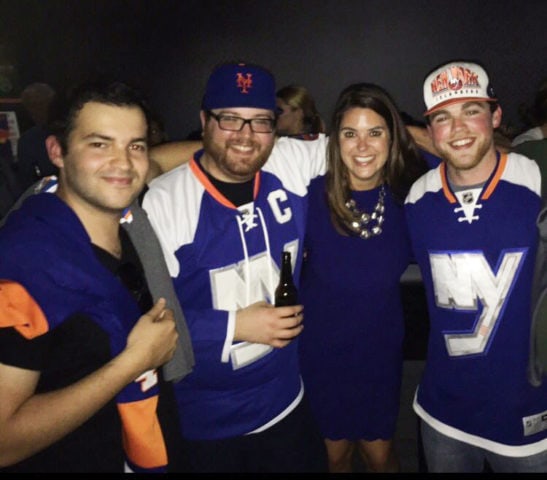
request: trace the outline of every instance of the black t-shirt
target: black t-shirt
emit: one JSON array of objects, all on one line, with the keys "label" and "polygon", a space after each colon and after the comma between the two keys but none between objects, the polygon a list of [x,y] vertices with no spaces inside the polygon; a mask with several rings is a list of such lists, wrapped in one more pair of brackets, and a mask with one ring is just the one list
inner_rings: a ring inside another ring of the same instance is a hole
[{"label": "black t-shirt", "polygon": [[[87,316],[77,314],[68,319],[55,329],[32,340],[27,340],[12,328],[0,328],[0,363],[41,371],[37,392],[45,392],[62,388],[75,382],[101,367],[112,358],[108,334]],[[122,446],[122,428],[114,398],[81,426],[53,445],[25,460],[0,472],[123,472],[124,456]],[[124,230],[120,228],[123,256],[119,260],[95,245],[94,250],[101,263],[120,279],[134,295],[144,313],[151,307],[152,302],[141,264],[132,244]],[[168,405],[170,417],[176,416],[170,384],[161,385],[160,393],[165,392],[165,398],[160,398],[159,407],[164,411]],[[174,437],[177,431],[173,430],[166,436],[166,441]],[[176,417],[168,420],[177,426]],[[159,414],[160,420],[165,417]]]},{"label": "black t-shirt", "polygon": [[196,162],[200,169],[207,177],[218,191],[221,193],[237,207],[244,205],[253,201],[254,178],[245,182],[237,183],[227,182],[219,180],[206,171],[201,164],[200,161]]}]

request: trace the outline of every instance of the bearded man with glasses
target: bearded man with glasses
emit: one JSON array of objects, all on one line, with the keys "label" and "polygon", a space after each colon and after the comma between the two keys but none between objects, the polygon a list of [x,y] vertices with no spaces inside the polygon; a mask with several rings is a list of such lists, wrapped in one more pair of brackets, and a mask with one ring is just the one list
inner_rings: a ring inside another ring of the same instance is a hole
[{"label": "bearded man with glasses", "polygon": [[[196,359],[195,370],[175,386],[182,435],[181,470],[195,472],[327,472],[326,449],[308,407],[300,374],[296,339],[302,330],[303,305],[273,307],[274,291],[278,282],[282,252],[291,251],[295,278],[299,279],[307,204],[307,189],[312,178],[324,173],[326,140],[287,143],[287,139],[275,139],[276,90],[273,75],[261,66],[232,63],[215,68],[208,80],[200,114],[203,131],[203,149],[196,152],[191,161],[153,180],[144,196],[143,205],[159,238],[178,297],[185,310]],[[285,148],[273,148],[282,142]]]}]

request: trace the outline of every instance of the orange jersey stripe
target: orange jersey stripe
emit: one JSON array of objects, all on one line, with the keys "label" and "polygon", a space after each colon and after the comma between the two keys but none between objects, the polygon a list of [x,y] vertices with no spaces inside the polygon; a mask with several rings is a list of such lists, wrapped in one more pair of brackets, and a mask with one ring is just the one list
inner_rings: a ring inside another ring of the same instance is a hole
[{"label": "orange jersey stripe", "polygon": [[123,438],[125,451],[129,459],[135,464],[144,468],[158,468],[167,465],[167,454],[163,434],[156,413],[156,409],[159,397],[155,396],[136,402],[118,404],[118,408],[123,424]]},{"label": "orange jersey stripe", "polygon": [[[227,207],[235,209],[238,208],[220,192],[217,189],[210,181],[197,164],[196,159],[192,159],[189,164],[190,168],[208,192],[221,204]],[[255,179],[253,193],[253,199],[257,196],[260,184],[260,172],[255,173]]]},{"label": "orange jersey stripe", "polygon": [[14,327],[24,338],[31,339],[46,333],[49,329],[49,325],[43,311],[26,289],[21,284],[8,280],[0,280],[0,327]]},{"label": "orange jersey stripe", "polygon": [[201,170],[193,158],[190,163],[190,167],[196,176],[205,188],[218,202],[227,207],[236,209],[236,206],[219,192],[212,184],[205,174]]},{"label": "orange jersey stripe", "polygon": [[443,192],[449,203],[456,203],[457,201],[456,197],[452,194],[449,187],[447,174],[446,163],[443,162],[440,167],[440,171],[441,177],[442,182]]},{"label": "orange jersey stripe", "polygon": [[501,154],[500,160],[497,171],[495,173],[494,177],[488,186],[488,187],[484,192],[481,199],[488,199],[498,184],[503,173],[507,162],[507,154]]}]

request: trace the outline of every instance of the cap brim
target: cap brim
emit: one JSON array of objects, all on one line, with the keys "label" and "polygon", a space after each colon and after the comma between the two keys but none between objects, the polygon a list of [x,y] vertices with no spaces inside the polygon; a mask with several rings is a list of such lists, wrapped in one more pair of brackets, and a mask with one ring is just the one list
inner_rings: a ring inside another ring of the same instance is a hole
[{"label": "cap brim", "polygon": [[426,111],[423,115],[428,116],[436,111],[445,107],[452,104],[472,101],[483,102],[481,101],[490,102],[496,102],[498,98],[484,97],[460,97],[454,98],[441,103]]}]

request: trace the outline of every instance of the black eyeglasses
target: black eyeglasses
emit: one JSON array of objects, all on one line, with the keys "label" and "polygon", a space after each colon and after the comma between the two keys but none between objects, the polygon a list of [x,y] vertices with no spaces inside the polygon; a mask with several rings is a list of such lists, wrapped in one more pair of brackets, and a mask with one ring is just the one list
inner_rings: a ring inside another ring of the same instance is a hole
[{"label": "black eyeglasses", "polygon": [[245,124],[249,124],[251,129],[255,133],[273,133],[275,126],[275,120],[271,118],[258,118],[246,119],[237,116],[226,114],[215,114],[209,110],[207,114],[218,122],[219,128],[226,131],[233,131],[237,132],[242,130]]}]

